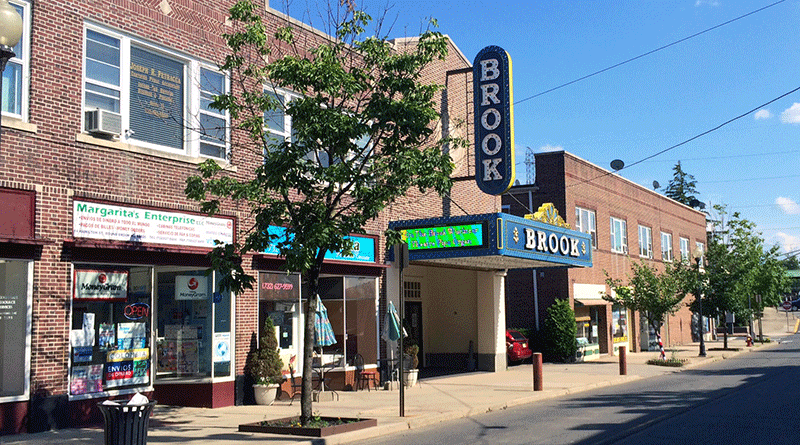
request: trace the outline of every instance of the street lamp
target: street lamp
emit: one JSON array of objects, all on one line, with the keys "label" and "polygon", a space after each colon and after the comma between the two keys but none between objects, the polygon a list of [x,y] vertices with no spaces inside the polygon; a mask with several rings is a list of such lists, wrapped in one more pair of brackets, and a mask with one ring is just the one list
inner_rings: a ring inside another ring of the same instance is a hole
[{"label": "street lamp", "polygon": [[22,18],[14,7],[9,4],[7,0],[0,0],[0,136],[2,132],[2,106],[3,74],[7,61],[15,55],[13,48],[21,39],[23,28]]},{"label": "street lamp", "polygon": [[696,262],[698,270],[697,295],[696,294],[699,306],[699,332],[700,336],[699,355],[701,357],[706,357],[706,350],[704,340],[704,327],[703,318],[702,299],[700,279],[700,273],[703,272],[703,267],[702,263],[703,259],[703,251],[699,247],[694,250],[694,258]]}]

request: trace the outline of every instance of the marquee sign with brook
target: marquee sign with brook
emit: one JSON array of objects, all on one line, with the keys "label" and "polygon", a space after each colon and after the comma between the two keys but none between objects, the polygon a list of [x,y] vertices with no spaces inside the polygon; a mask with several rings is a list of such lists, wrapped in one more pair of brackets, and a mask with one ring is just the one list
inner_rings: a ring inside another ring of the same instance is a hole
[{"label": "marquee sign with brook", "polygon": [[473,65],[473,82],[476,138],[475,142],[476,180],[478,187],[487,194],[500,195],[510,188],[514,180],[514,138],[512,64],[508,52],[497,46],[489,46],[478,52]]}]

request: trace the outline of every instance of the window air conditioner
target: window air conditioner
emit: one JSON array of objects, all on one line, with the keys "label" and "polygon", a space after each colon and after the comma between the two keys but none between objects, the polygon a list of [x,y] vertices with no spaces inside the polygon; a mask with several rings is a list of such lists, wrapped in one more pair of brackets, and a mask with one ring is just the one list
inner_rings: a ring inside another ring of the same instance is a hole
[{"label": "window air conditioner", "polygon": [[85,111],[85,129],[88,133],[116,136],[121,135],[121,115],[110,111],[99,109]]}]

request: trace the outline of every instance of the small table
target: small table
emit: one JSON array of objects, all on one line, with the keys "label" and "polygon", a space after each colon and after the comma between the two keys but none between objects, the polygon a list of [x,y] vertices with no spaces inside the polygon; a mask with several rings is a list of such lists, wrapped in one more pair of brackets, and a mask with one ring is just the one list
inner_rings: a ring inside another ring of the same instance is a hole
[{"label": "small table", "polygon": [[313,371],[319,375],[319,381],[317,385],[317,389],[321,393],[328,391],[335,395],[337,400],[339,399],[338,392],[326,386],[326,382],[325,373],[335,368],[340,362],[343,356],[339,355],[334,355],[327,361],[323,362],[323,357],[314,357],[312,365]]}]

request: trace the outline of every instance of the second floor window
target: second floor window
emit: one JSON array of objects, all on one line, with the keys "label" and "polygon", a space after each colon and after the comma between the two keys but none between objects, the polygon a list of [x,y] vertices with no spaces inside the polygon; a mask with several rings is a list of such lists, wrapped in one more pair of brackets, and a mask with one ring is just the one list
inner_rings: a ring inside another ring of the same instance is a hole
[{"label": "second floor window", "polygon": [[681,237],[679,240],[680,242],[680,250],[681,260],[684,261],[688,262],[690,260],[689,239]]},{"label": "second floor window", "polygon": [[651,228],[644,226],[640,225],[638,229],[639,231],[639,256],[643,258],[653,258],[652,247],[652,233]]},{"label": "second floor window", "polygon": [[597,248],[596,214],[593,210],[589,210],[578,207],[576,207],[575,229],[581,232],[586,233],[591,235],[593,248]]},{"label": "second floor window", "polygon": [[661,232],[661,238],[662,260],[668,262],[673,261],[672,248],[672,235],[668,233]]},{"label": "second floor window", "polygon": [[92,27],[87,27],[85,37],[83,109],[87,112],[102,111],[103,125],[98,124],[99,118],[87,131],[113,137],[118,137],[120,141],[158,150],[191,156],[205,156],[227,159],[227,113],[215,110],[210,107],[214,95],[226,93],[227,80],[223,74],[203,65],[198,61],[147,45],[124,35]]},{"label": "second floor window", "polygon": [[27,120],[28,85],[29,71],[29,59],[30,13],[30,5],[26,2],[12,0],[10,4],[23,19],[23,32],[19,42],[12,49],[16,56],[9,59],[2,75],[2,104],[0,104],[3,114],[13,116],[23,120]]},{"label": "second floor window", "polygon": [[625,220],[611,217],[610,221],[611,241],[611,251],[617,253],[628,254],[627,239],[627,225]]}]

